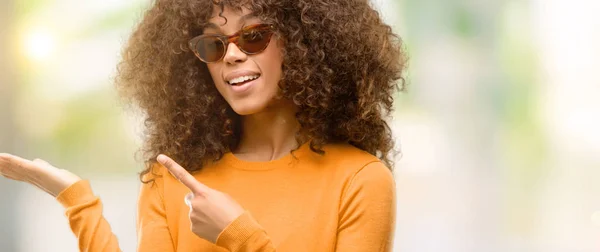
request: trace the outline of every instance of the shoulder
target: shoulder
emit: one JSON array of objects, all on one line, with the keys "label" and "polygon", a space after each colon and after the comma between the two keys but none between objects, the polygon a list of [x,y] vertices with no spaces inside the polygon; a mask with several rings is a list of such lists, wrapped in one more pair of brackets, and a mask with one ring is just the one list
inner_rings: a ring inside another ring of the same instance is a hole
[{"label": "shoulder", "polygon": [[154,162],[155,163],[146,164],[147,169],[142,172],[142,181],[153,181],[162,179],[164,175],[165,168],[161,164]]},{"label": "shoulder", "polygon": [[171,175],[165,167],[159,163],[155,162],[147,165],[148,169],[142,172],[141,181],[142,179],[142,188],[151,188],[153,189],[160,188],[161,191],[165,183],[169,183]]},{"label": "shoulder", "polygon": [[180,190],[178,187],[183,185],[168,171],[168,169],[159,163],[153,163],[149,165],[149,169],[143,173],[141,186],[140,193],[140,197],[147,197],[153,195],[157,197],[162,200],[163,200],[176,191],[178,194]]},{"label": "shoulder", "polygon": [[355,210],[360,208],[369,206],[374,207],[378,206],[382,209],[389,209],[394,203],[395,199],[396,185],[393,173],[388,167],[375,156],[354,146],[347,144],[331,144],[324,147],[325,154],[321,157],[327,170],[326,174],[330,173],[328,183],[337,185],[340,190],[340,197],[342,201],[341,211],[347,211],[351,208]]},{"label": "shoulder", "polygon": [[327,171],[327,173],[332,172],[336,178],[343,180],[346,187],[356,183],[383,183],[389,186],[393,186],[394,180],[391,169],[384,164],[375,156],[367,152],[349,144],[328,144],[323,147],[324,155],[320,155],[315,153],[312,155],[311,162],[322,169]]},{"label": "shoulder", "polygon": [[346,191],[356,191],[366,193],[373,193],[387,195],[394,195],[396,185],[395,184],[395,180],[392,172],[381,162],[372,162],[362,167],[352,174],[346,185]]},{"label": "shoulder", "polygon": [[322,159],[325,161],[338,164],[338,165],[363,166],[369,163],[379,161],[379,159],[375,156],[350,144],[328,144],[323,147],[324,155],[322,155]]},{"label": "shoulder", "polygon": [[324,154],[320,158],[324,162],[337,167],[345,169],[349,169],[354,172],[358,172],[358,170],[363,169],[367,166],[371,167],[375,166],[380,167],[376,169],[390,170],[375,156],[367,152],[352,145],[348,144],[328,144],[323,147]]}]

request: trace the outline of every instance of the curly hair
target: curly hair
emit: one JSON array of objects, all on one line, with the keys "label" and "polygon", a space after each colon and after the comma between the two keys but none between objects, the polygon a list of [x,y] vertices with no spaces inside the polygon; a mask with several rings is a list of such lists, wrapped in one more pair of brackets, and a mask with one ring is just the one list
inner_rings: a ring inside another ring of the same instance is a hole
[{"label": "curly hair", "polygon": [[155,0],[134,31],[123,51],[115,83],[120,95],[126,103],[135,105],[143,112],[145,129],[144,145],[140,150],[145,161],[145,170],[141,172],[140,178],[149,172],[159,152],[167,154],[191,172],[201,169],[205,161],[219,159],[237,146],[241,133],[240,119],[217,90],[205,64],[198,60],[186,46],[188,40],[202,33],[202,29],[211,17],[214,8],[247,8],[263,21],[274,25],[275,32],[283,43],[283,77],[279,84],[280,96],[294,102],[299,109],[296,116],[302,130],[311,141],[310,150],[322,154],[324,145],[330,143],[348,143],[377,157],[392,170],[394,149],[391,131],[384,118],[392,112],[394,92],[405,89],[403,73],[407,64],[402,41],[382,19],[367,0]]}]

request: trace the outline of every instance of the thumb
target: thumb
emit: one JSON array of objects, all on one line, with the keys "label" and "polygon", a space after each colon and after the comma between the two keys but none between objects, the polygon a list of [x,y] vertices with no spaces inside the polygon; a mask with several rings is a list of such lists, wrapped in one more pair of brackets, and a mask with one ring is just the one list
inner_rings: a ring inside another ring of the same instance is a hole
[{"label": "thumb", "polygon": [[43,164],[50,165],[48,162],[38,158],[37,158],[33,160],[33,162]]},{"label": "thumb", "polygon": [[38,158],[37,158],[32,161],[32,162],[38,164],[40,164],[42,168],[43,167],[47,169],[51,168],[50,167],[54,168],[55,167],[46,161]]}]

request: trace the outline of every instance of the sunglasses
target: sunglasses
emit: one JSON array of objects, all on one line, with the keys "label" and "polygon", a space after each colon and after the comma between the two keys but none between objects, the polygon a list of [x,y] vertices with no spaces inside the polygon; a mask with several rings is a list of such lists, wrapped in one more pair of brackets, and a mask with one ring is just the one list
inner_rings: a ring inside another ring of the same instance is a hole
[{"label": "sunglasses", "polygon": [[238,32],[230,36],[213,34],[207,34],[198,36],[191,39],[188,44],[189,47],[196,56],[202,61],[206,63],[214,63],[223,59],[226,53],[229,43],[233,43],[243,52],[248,55],[251,55],[260,53],[266,49],[270,41],[273,34],[274,26],[267,24],[257,24],[244,27]]}]

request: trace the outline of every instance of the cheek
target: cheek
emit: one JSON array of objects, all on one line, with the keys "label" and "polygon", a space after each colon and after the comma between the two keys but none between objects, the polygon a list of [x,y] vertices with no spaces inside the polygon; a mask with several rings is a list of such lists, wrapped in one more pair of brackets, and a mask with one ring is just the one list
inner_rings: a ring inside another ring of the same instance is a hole
[{"label": "cheek", "polygon": [[218,91],[223,95],[223,83],[224,85],[221,75],[221,66],[218,65],[220,64],[208,64],[207,67],[211,76],[212,79]]},{"label": "cheek", "polygon": [[219,79],[220,67],[219,67],[215,64],[208,64],[207,67],[211,76],[211,77],[216,84]]},{"label": "cheek", "polygon": [[263,67],[262,72],[268,75],[268,82],[269,86],[274,86],[276,87],[282,76],[282,71],[283,55],[279,46],[274,42],[272,46],[270,43],[269,47],[261,56],[261,60]]}]

